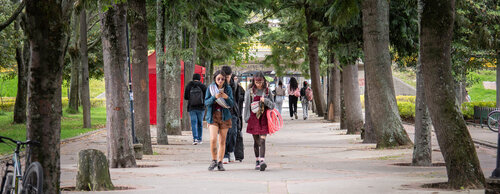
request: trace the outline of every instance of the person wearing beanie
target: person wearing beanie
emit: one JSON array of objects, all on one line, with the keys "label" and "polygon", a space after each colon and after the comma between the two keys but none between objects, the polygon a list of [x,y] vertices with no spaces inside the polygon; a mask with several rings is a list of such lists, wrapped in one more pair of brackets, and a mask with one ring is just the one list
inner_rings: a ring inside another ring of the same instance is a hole
[{"label": "person wearing beanie", "polygon": [[188,112],[190,116],[192,132],[193,136],[193,145],[202,144],[202,135],[203,127],[202,129],[203,120],[203,116],[205,109],[204,99],[207,88],[204,84],[200,82],[201,77],[200,74],[195,73],[193,76],[193,81],[189,82],[184,91],[184,100],[188,100]]}]

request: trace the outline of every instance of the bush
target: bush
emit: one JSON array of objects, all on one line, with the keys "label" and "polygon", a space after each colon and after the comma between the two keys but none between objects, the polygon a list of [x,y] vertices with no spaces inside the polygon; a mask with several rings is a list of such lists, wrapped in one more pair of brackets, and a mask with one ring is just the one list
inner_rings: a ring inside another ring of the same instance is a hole
[{"label": "bush", "polygon": [[411,102],[399,102],[398,100],[398,109],[402,120],[406,121],[413,122],[415,117],[415,104]]},{"label": "bush", "polygon": [[464,119],[469,120],[473,119],[474,113],[474,106],[485,107],[489,107],[493,108],[496,107],[496,102],[494,101],[489,101],[485,102],[464,102],[462,105],[462,113],[464,117]]}]

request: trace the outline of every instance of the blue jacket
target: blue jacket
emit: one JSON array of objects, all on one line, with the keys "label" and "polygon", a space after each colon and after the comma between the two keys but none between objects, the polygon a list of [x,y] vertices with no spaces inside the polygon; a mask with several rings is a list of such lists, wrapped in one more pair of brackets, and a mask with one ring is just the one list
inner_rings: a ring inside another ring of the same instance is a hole
[{"label": "blue jacket", "polygon": [[[210,86],[208,86],[206,91],[205,98],[205,104],[207,112],[206,116],[205,120],[206,118],[207,123],[213,123],[213,117],[212,119],[213,111],[213,106],[215,102],[216,104],[216,100],[215,96],[212,96],[210,92]],[[230,106],[232,107],[234,103],[233,102],[233,96],[231,87],[226,83],[224,85],[224,93],[228,95],[228,99],[225,99],[226,103]],[[223,121],[225,121],[229,119],[231,119],[231,114],[229,109],[223,108],[222,111],[222,117]],[[211,84],[211,85],[215,84],[215,82]]]}]

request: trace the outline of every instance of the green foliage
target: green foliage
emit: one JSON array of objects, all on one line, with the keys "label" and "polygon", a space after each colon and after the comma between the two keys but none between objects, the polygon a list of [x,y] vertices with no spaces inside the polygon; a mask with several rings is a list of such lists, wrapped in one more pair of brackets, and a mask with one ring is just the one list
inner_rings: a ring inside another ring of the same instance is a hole
[{"label": "green foliage", "polygon": [[[106,123],[106,107],[99,107],[97,108],[92,108],[91,113],[92,125],[92,129],[84,129],[82,125],[83,121],[83,117],[82,114],[72,115],[64,113],[61,119],[61,139],[65,139],[83,134],[97,129],[104,128]],[[0,115],[0,134],[17,140],[26,140],[26,124],[12,124],[13,112],[8,112],[4,115]],[[9,153],[13,150],[13,148],[4,144],[0,144],[0,155],[4,154]]]},{"label": "green foliage", "polygon": [[418,11],[417,0],[409,0],[405,1],[390,1],[389,21],[389,25],[390,31],[389,36],[391,47],[391,54],[393,59],[399,66],[408,67],[416,67],[418,56],[418,49],[419,45],[418,38]]},{"label": "green foliage", "polygon": [[413,121],[415,117],[415,103],[409,102],[399,102],[398,100],[397,105],[398,103],[398,109],[402,120],[409,121]]},{"label": "green foliage", "polygon": [[461,108],[464,119],[468,120],[469,119],[473,119],[474,111],[474,106],[483,107],[488,107],[492,108],[496,107],[496,102],[494,101],[487,101],[483,102],[465,102],[463,103]]},{"label": "green foliage", "polygon": [[[15,59],[16,53],[15,49],[20,45],[22,34],[20,30],[15,30],[14,26],[14,22],[10,24],[10,25],[0,32],[0,48],[2,48],[0,54],[0,74],[4,74],[7,72],[15,72],[17,68],[17,63]],[[6,21],[12,14],[16,9],[18,4],[13,4],[11,0],[0,0],[0,23]]]}]

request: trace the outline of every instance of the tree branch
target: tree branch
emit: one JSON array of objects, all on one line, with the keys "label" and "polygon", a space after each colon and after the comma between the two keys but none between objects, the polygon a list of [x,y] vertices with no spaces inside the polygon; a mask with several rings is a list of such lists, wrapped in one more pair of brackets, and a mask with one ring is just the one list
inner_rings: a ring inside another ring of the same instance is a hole
[{"label": "tree branch", "polygon": [[87,30],[87,32],[91,32],[90,31],[96,24],[100,22],[98,19],[97,21],[92,24]]},{"label": "tree branch", "polygon": [[91,42],[87,45],[88,49],[89,50],[93,49],[97,44],[98,46],[98,44],[101,39],[100,35],[99,37],[95,39],[95,40]]},{"label": "tree branch", "polygon": [[12,14],[8,20],[0,24],[0,32],[12,23],[18,16],[22,11],[26,4],[26,1],[28,0],[25,0],[20,3],[20,4],[13,14]]}]

